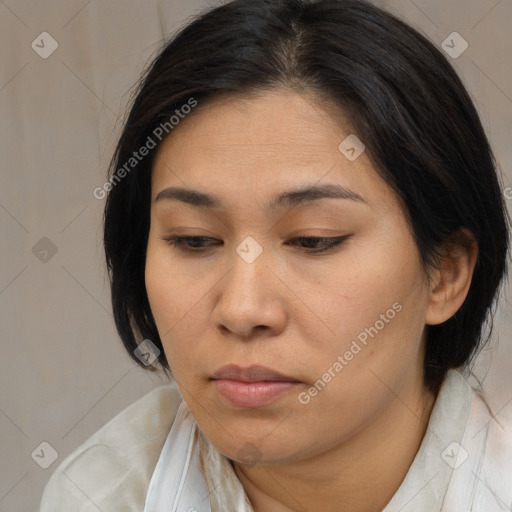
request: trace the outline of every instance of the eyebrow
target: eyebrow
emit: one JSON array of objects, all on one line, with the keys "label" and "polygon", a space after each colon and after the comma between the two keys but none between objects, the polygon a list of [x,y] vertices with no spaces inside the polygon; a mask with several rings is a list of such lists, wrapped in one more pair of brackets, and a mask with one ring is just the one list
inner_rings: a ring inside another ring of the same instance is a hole
[{"label": "eyebrow", "polygon": [[[315,185],[289,190],[279,194],[266,203],[265,207],[270,211],[285,207],[293,207],[327,198],[348,200],[365,203],[367,202],[358,194],[350,188],[336,184],[327,184],[323,185]],[[178,187],[169,187],[159,192],[155,199],[155,203],[162,200],[176,200],[199,208],[222,209],[222,202],[218,196],[191,189]]]}]

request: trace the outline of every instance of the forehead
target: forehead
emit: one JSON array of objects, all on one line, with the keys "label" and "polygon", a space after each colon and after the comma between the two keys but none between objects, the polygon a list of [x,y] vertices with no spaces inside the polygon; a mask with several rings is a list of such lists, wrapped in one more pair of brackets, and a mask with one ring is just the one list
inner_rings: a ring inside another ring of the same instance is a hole
[{"label": "forehead", "polygon": [[300,184],[335,184],[352,190],[362,196],[371,195],[371,188],[386,187],[385,182],[378,176],[364,152],[355,161],[350,161],[339,151],[339,146],[352,132],[341,113],[328,112],[325,106],[311,97],[288,91],[279,90],[247,98],[228,96],[217,98],[203,105],[199,104],[194,113],[181,121],[159,147],[153,164],[152,201],[164,187],[178,187],[209,191],[220,198],[255,197],[267,204],[280,191],[295,188]]},{"label": "forehead", "polygon": [[195,144],[200,144],[201,148],[209,146],[212,151],[229,152],[240,156],[253,149],[262,153],[272,153],[275,157],[292,158],[297,154],[312,160],[320,152],[329,152],[339,144],[338,140],[345,132],[350,133],[350,127],[340,110],[340,115],[333,116],[311,95],[306,96],[286,89],[281,89],[247,97],[236,95],[224,95],[207,101],[204,105],[200,103],[171,133],[163,143],[161,149],[174,148],[193,136]]}]

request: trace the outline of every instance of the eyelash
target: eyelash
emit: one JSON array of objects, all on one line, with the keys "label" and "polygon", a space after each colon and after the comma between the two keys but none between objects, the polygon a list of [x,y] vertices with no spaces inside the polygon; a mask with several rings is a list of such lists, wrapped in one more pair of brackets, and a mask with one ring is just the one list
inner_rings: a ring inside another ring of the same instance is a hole
[{"label": "eyelash", "polygon": [[[187,242],[194,241],[192,242],[212,240],[212,238],[200,236],[166,236],[161,238],[168,244],[182,251],[193,253],[193,252],[200,253],[211,247],[197,247],[193,248],[187,247]],[[321,249],[304,248],[306,252],[315,254],[328,252],[334,249],[351,236],[350,234],[338,237],[331,238],[325,237],[299,237],[291,239],[291,241],[297,241],[301,242],[308,241],[327,241],[327,244]]]}]

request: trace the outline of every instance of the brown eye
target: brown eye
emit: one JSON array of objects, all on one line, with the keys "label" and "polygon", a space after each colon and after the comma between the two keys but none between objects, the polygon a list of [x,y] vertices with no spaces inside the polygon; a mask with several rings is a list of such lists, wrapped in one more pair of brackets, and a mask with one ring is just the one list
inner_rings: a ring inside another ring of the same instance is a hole
[{"label": "brown eye", "polygon": [[215,239],[207,237],[201,236],[167,236],[161,238],[170,245],[176,247],[180,250],[194,252],[199,252],[212,246],[213,245],[220,245],[218,244],[212,244],[204,246],[204,243]]},{"label": "brown eye", "polygon": [[[317,253],[326,252],[339,246],[343,242],[352,235],[345,235],[338,237],[298,237],[291,240],[293,242],[297,242],[302,245],[304,249],[308,252]],[[290,245],[297,245],[295,243]]]}]

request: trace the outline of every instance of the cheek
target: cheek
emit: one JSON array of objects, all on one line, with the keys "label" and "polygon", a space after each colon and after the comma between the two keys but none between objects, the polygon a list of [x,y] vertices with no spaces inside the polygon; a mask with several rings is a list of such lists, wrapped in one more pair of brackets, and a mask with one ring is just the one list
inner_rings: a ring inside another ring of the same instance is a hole
[{"label": "cheek", "polygon": [[[387,296],[383,293],[384,301],[375,301],[370,308],[357,308],[350,304],[351,315],[347,314],[345,323],[339,329],[335,338],[330,336],[324,337],[324,344],[313,346],[308,356],[313,377],[311,385],[299,398],[299,402],[305,405],[303,421],[309,422],[312,430],[315,425],[315,415],[328,415],[339,430],[358,428],[385,407],[419,367],[422,360],[421,347],[422,324],[418,319],[418,306],[423,298],[418,293],[412,298],[401,291],[402,295],[398,293]],[[344,411],[345,416],[340,418],[336,411]]]},{"label": "cheek", "polygon": [[191,340],[200,340],[205,327],[200,320],[202,316],[201,312],[206,306],[208,291],[213,284],[184,271],[171,256],[169,247],[158,247],[158,242],[149,241],[146,257],[145,276],[146,289],[150,306],[164,350],[172,371],[176,375],[175,368],[191,367],[189,363],[184,365],[185,361],[195,358],[194,353],[199,345],[190,343]]},{"label": "cheek", "polygon": [[[314,332],[309,325],[302,325],[311,350],[313,367],[322,374],[331,370],[338,375],[343,373],[352,384],[360,379],[362,369],[366,375],[369,367],[374,367],[379,371],[387,367],[386,373],[395,370],[400,371],[401,365],[410,365],[417,358],[424,322],[423,314],[427,303],[424,275],[413,242],[407,239],[399,247],[384,240],[380,244],[372,243],[370,247],[360,247],[353,252],[354,257],[346,260],[344,266],[327,273],[321,293],[317,294],[313,303],[321,322],[317,322],[318,331]],[[319,337],[318,332],[326,333]],[[342,363],[337,357],[342,356]]]},{"label": "cheek", "polygon": [[146,289],[151,310],[162,342],[165,348],[168,343],[168,339],[172,337],[176,329],[179,325],[179,319],[184,316],[187,305],[186,297],[183,297],[183,284],[180,275],[173,270],[169,256],[164,249],[157,247],[150,239],[146,256],[145,279]]},{"label": "cheek", "polygon": [[[361,245],[354,250],[351,258],[329,272],[324,276],[323,293],[319,293],[316,297],[319,310],[328,314],[333,324],[333,330],[337,332],[342,329],[348,334],[358,334],[352,329],[363,329],[372,325],[397,302],[404,307],[417,301],[423,278],[423,274],[414,249],[405,245],[397,246],[385,242],[366,246]],[[395,314],[393,309],[389,315]]]},{"label": "cheek", "polygon": [[168,278],[175,276],[170,275],[171,269],[167,263],[161,249],[155,247],[157,243],[151,242],[151,235],[146,255],[145,280],[146,290],[151,309],[161,335],[161,329],[165,327],[170,328],[170,325],[165,325],[171,320],[174,315],[175,297],[176,286],[170,286],[172,280]]},{"label": "cheek", "polygon": [[194,297],[197,293],[199,286],[192,286],[193,278],[185,273],[173,255],[173,249],[162,242],[157,240],[150,235],[146,256],[145,277],[146,290],[153,314],[159,328],[170,328],[181,317],[194,306]]}]

